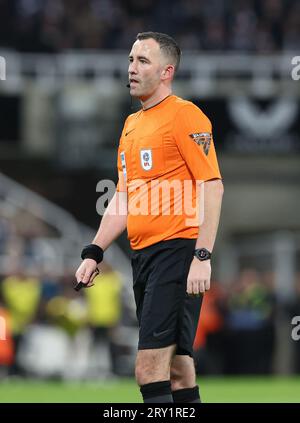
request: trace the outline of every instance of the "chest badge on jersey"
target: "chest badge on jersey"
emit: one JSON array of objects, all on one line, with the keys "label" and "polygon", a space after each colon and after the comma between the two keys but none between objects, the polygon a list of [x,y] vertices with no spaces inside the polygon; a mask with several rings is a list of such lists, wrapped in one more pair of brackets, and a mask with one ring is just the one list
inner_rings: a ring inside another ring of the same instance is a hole
[{"label": "chest badge on jersey", "polygon": [[202,146],[203,150],[206,155],[208,155],[212,139],[212,134],[208,132],[204,132],[200,133],[196,133],[188,135],[199,145]]},{"label": "chest badge on jersey", "polygon": [[152,169],[152,150],[150,149],[146,149],[148,150],[142,150],[140,151],[140,155],[141,165],[143,169],[147,171]]}]

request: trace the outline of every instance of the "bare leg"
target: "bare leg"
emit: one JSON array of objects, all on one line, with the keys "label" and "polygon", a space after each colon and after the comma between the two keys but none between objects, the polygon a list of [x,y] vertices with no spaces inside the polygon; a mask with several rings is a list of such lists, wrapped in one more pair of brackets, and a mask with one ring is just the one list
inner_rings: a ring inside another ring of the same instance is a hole
[{"label": "bare leg", "polygon": [[170,380],[170,367],[172,358],[174,354],[176,345],[172,345],[167,347],[158,349],[153,349],[139,350],[137,354],[135,373],[137,383],[141,386],[150,383],[159,381]]}]

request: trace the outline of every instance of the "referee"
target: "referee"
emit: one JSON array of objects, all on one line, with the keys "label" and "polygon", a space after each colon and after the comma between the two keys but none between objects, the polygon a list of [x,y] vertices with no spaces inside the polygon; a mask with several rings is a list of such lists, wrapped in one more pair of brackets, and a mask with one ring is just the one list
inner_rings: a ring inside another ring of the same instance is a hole
[{"label": "referee", "polygon": [[104,251],[126,228],[132,249],[133,287],[136,305],[136,313],[139,324],[139,340],[135,371],[136,380],[145,403],[201,403],[196,377],[193,356],[193,343],[197,327],[203,295],[210,288],[211,270],[210,260],[218,227],[223,191],[223,186],[214,147],[211,122],[197,106],[172,94],[172,82],[179,65],[181,52],[175,40],[166,34],[154,32],[138,33],[130,53],[128,68],[130,95],[140,100],[141,109],[127,118],[121,135],[118,153],[118,169],[119,179],[116,192],[106,210],[97,233],[92,243],[84,248],[81,256],[83,260],[76,273],[76,279],[89,287],[93,285],[93,279],[97,272],[97,265],[102,261]]}]

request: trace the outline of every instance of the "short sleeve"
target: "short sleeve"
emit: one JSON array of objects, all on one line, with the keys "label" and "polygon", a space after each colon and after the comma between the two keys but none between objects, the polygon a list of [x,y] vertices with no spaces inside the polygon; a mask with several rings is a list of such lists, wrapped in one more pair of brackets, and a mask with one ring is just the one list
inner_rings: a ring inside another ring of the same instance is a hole
[{"label": "short sleeve", "polygon": [[176,115],[173,128],[173,135],[180,152],[195,180],[207,181],[213,179],[221,179],[221,177],[216,154],[212,134],[212,126],[210,121],[207,117],[197,106],[192,103],[188,103],[179,110]]},{"label": "short sleeve", "polygon": [[118,175],[118,181],[116,189],[116,191],[121,192],[127,192],[127,173],[126,162],[125,153],[122,147],[122,142],[124,135],[126,132],[126,130],[128,122],[128,117],[127,117],[124,123],[124,124],[119,142],[118,153],[117,161]]},{"label": "short sleeve", "polygon": [[122,150],[121,147],[121,143],[118,149],[117,169],[118,167],[118,181],[116,189],[116,191],[121,192],[127,192],[127,186],[126,169],[125,154]]}]

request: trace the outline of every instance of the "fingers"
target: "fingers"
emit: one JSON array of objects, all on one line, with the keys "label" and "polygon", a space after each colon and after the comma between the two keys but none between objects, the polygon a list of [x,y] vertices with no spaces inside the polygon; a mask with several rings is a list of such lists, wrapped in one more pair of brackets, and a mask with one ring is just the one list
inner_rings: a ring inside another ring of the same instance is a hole
[{"label": "fingers", "polygon": [[82,278],[82,282],[86,284],[88,284],[91,280],[91,279],[95,272],[95,270],[91,268],[86,268],[84,274]]},{"label": "fingers", "polygon": [[78,285],[81,281],[81,288],[83,283],[85,288],[86,288],[90,287],[94,285],[93,281],[96,276],[99,275],[99,270],[96,266],[95,268],[95,264],[94,260],[85,260],[78,269],[75,275]]},{"label": "fingers", "polygon": [[192,294],[195,295],[199,294],[199,292],[203,292],[201,290],[201,284],[198,283],[198,281],[193,281],[192,283],[193,291],[192,289]]},{"label": "fingers", "polygon": [[96,276],[98,276],[100,273],[99,269],[97,267],[95,270],[90,277],[90,278],[87,284],[86,283],[86,288],[87,288],[91,287],[95,285],[95,283],[93,283],[94,280]]},{"label": "fingers", "polygon": [[210,280],[211,279],[205,281],[205,291],[208,291],[210,288]]},{"label": "fingers", "polygon": [[210,280],[189,280],[187,284],[187,291],[188,295],[193,296],[198,296],[202,295],[207,291],[210,289]]},{"label": "fingers", "polygon": [[78,283],[81,281],[84,275],[84,272],[79,268],[76,273],[75,276]]},{"label": "fingers", "polygon": [[89,282],[89,284],[88,285],[92,283],[94,279],[94,278],[100,274],[100,272],[98,268],[97,267],[90,277]]}]

